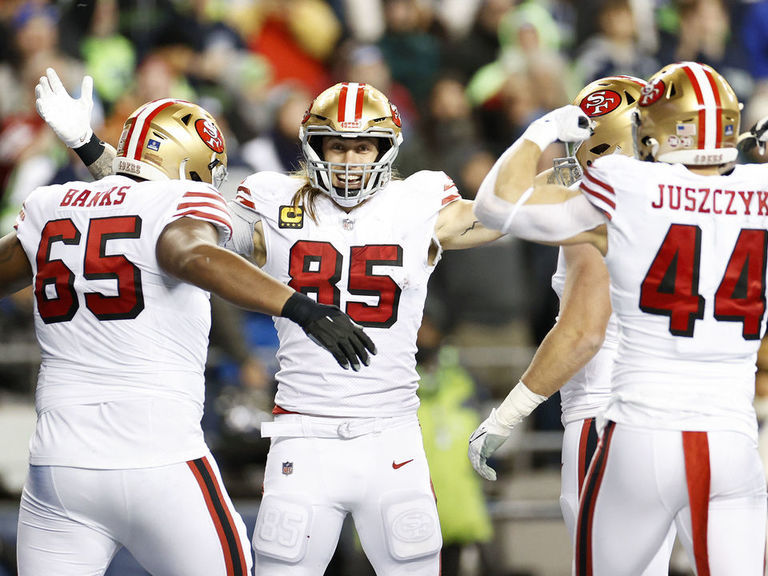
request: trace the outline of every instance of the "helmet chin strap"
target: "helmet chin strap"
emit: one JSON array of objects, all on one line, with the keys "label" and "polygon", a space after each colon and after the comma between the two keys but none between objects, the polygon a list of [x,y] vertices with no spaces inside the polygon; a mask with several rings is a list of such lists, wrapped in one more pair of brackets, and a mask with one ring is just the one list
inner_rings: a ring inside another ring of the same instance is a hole
[{"label": "helmet chin strap", "polygon": [[189,158],[186,158],[180,163],[179,168],[179,179],[182,180],[187,180],[186,175],[186,165],[188,162]]}]

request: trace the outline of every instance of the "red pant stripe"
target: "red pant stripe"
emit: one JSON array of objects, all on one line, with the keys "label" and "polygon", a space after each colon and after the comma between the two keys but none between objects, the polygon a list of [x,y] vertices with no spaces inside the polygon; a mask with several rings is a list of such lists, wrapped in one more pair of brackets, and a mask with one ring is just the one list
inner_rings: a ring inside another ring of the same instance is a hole
[{"label": "red pant stripe", "polygon": [[710,484],[710,469],[708,440],[706,432],[695,432],[683,431],[682,435],[691,518],[694,554],[698,576],[709,576],[710,572],[709,568],[707,543],[708,531],[708,515]]}]

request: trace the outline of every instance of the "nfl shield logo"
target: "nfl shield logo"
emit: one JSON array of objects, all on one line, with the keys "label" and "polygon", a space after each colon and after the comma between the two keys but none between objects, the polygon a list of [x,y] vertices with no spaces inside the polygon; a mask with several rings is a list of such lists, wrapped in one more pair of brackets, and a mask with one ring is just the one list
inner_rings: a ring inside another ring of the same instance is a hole
[{"label": "nfl shield logo", "polygon": [[289,475],[293,473],[293,462],[283,462],[282,465],[282,474],[285,475]]}]

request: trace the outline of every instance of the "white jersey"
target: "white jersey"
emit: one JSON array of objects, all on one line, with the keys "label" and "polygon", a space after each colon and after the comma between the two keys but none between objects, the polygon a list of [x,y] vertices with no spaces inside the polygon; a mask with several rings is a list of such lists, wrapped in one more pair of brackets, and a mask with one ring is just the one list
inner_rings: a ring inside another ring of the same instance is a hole
[{"label": "white jersey", "polygon": [[429,262],[428,254],[431,244],[441,250],[435,234],[435,224],[440,210],[460,197],[453,182],[442,172],[421,171],[404,180],[394,181],[347,214],[323,193],[315,198],[316,223],[305,211],[293,212],[292,199],[304,180],[270,171],[249,176],[239,188],[233,211],[247,210],[261,219],[267,255],[264,270],[299,291],[316,298],[320,303],[337,305],[366,330],[377,347],[377,354],[371,357],[371,365],[358,372],[342,369],[328,352],[311,342],[299,326],[285,318],[275,318],[279,339],[276,405],[288,411],[327,416],[394,416],[416,412],[418,376],[415,368],[416,334],[421,322],[428,281],[437,260]]},{"label": "white jersey", "polygon": [[223,242],[231,233],[231,220],[223,197],[207,183],[184,181],[137,182],[122,176],[111,176],[92,183],[76,182],[39,188],[30,193],[16,222],[17,234],[34,271],[35,305],[34,321],[42,358],[36,391],[37,427],[30,447],[32,464],[104,468],[128,468],[164,465],[200,457],[207,452],[200,425],[204,395],[204,372],[210,324],[209,293],[165,274],[158,265],[155,251],[157,239],[167,224],[184,216],[214,223]]},{"label": "white jersey", "polygon": [[[571,422],[588,418],[593,418],[603,411],[609,400],[611,391],[611,377],[618,344],[618,325],[616,317],[612,312],[607,325],[604,340],[600,349],[586,365],[582,368],[565,384],[560,388],[562,416],[561,420],[564,427]],[[556,271],[551,280],[552,287],[560,300],[562,300],[567,270],[563,249],[560,247]]]},{"label": "white jersey", "polygon": [[738,165],[729,176],[699,176],[679,164],[649,163],[614,154],[597,160],[585,172],[581,187],[589,200],[609,217],[607,264],[611,275],[611,302],[621,324],[618,353],[613,375],[613,395],[606,413],[607,419],[631,425],[693,431],[736,430],[756,439],[756,421],[753,404],[756,353],[765,328],[766,251],[768,244],[768,165]]}]

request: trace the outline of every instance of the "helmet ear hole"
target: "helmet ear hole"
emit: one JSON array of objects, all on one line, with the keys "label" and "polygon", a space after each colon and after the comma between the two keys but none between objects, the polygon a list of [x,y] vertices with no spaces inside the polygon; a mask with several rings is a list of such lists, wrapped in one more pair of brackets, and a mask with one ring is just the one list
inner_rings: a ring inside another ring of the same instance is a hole
[{"label": "helmet ear hole", "polygon": [[189,174],[189,176],[191,180],[200,182],[203,180],[202,179],[196,171],[191,171]]}]

